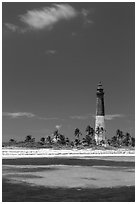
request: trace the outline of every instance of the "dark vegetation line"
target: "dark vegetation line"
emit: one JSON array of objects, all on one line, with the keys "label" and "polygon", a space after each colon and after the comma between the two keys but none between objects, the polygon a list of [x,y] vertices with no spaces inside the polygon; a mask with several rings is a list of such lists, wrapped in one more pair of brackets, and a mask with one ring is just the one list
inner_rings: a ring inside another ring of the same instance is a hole
[{"label": "dark vegetation line", "polygon": [[37,148],[71,148],[75,147],[76,148],[80,148],[80,149],[89,147],[97,149],[99,148],[108,149],[112,149],[124,147],[133,148],[135,147],[135,138],[130,135],[129,133],[125,133],[119,129],[117,130],[115,135],[110,139],[108,139],[100,141],[100,144],[97,144],[95,138],[95,134],[98,134],[98,136],[102,133],[97,128],[96,132],[90,125],[88,125],[85,131],[85,135],[82,139],[82,134],[79,128],[76,128],[74,132],[74,140],[71,141],[69,138],[60,133],[58,129],[55,130],[52,135],[48,135],[47,137],[41,137],[40,141],[36,142],[34,136],[33,138],[31,134],[26,136],[24,141],[16,141],[16,140],[12,138],[7,142],[3,142],[2,146],[5,147],[13,146],[18,147]]}]

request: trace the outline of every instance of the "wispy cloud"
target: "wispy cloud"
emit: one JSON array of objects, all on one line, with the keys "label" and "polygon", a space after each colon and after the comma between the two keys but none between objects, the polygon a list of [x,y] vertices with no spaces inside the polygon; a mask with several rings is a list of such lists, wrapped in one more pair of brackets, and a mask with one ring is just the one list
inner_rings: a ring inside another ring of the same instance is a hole
[{"label": "wispy cloud", "polygon": [[86,120],[93,117],[92,116],[91,114],[87,114],[85,115],[78,115],[70,116],[71,119],[84,120]]},{"label": "wispy cloud", "polygon": [[15,32],[22,33],[22,34],[27,32],[29,30],[27,28],[23,28],[18,26],[11,23],[5,23],[5,27],[9,29],[10,31]]},{"label": "wispy cloud", "polygon": [[15,119],[23,117],[30,118],[34,118],[40,120],[57,120],[60,118],[56,117],[41,117],[36,115],[32,113],[26,112],[13,112],[15,113],[9,112],[3,112],[3,116],[8,117],[12,119]]},{"label": "wispy cloud", "polygon": [[58,128],[58,130],[63,126],[61,125],[56,125],[57,126],[55,126],[57,130]]},{"label": "wispy cloud", "polygon": [[47,50],[46,53],[46,55],[53,55],[58,51],[54,50]]},{"label": "wispy cloud", "polygon": [[5,26],[13,32],[16,32],[19,28],[19,27],[11,23],[5,23]]},{"label": "wispy cloud", "polygon": [[90,19],[89,18],[89,14],[91,13],[91,9],[83,9],[80,11],[76,10],[75,8],[70,5],[66,3],[62,3],[64,4],[52,4],[52,6],[48,7],[44,7],[40,9],[35,9],[29,10],[25,13],[18,16],[19,18],[20,24],[22,24],[22,26],[17,25],[7,22],[5,24],[6,27],[13,32],[15,32],[24,33],[28,31],[41,30],[51,30],[54,26],[54,25],[63,20],[65,20],[67,21],[77,17],[84,19],[84,24],[87,23],[92,23],[94,22]]},{"label": "wispy cloud", "polygon": [[94,9],[89,8],[91,9],[85,9],[84,7],[81,11],[81,15],[82,15],[84,21],[84,25],[91,24],[95,23],[93,22],[95,21],[91,20],[92,19],[88,16],[92,13],[94,13]]},{"label": "wispy cloud", "polygon": [[81,12],[83,15],[83,16],[87,17],[90,12],[90,11],[84,8],[81,10]]},{"label": "wispy cloud", "polygon": [[125,116],[122,114],[111,114],[109,115],[105,115],[105,119],[108,120],[112,120],[116,118],[123,118]]},{"label": "wispy cloud", "polygon": [[15,119],[13,118],[25,117],[30,118],[35,117],[35,114],[26,112],[13,112],[15,113],[7,112],[3,112],[3,116],[5,116]]},{"label": "wispy cloud", "polygon": [[26,14],[20,15],[20,20],[28,26],[33,29],[39,30],[41,29],[48,28],[52,26],[61,20],[68,20],[77,16],[77,11],[71,6],[67,4],[53,4],[55,5],[51,7],[47,7],[37,10],[28,10]]},{"label": "wispy cloud", "polygon": [[[92,119],[90,118],[94,118],[97,116],[90,114],[86,114],[88,115],[80,115],[70,116],[71,119],[83,120]],[[125,116],[122,114],[111,114],[109,115],[105,115],[105,120],[113,120],[117,118],[122,118]]]},{"label": "wispy cloud", "polygon": [[[8,117],[12,119],[21,118],[25,118],[23,117],[30,118],[34,118],[40,120],[63,120],[65,119],[61,119],[57,117],[41,117],[33,113],[27,112],[3,112],[3,114],[1,114],[5,117]],[[95,118],[95,115],[91,114],[88,114],[84,115],[79,115],[69,116],[70,119],[83,120],[92,119],[90,118]],[[113,120],[117,118],[122,118],[126,116],[122,114],[111,114],[109,115],[105,115],[105,119],[108,120]],[[59,129],[61,128],[61,125],[56,125],[56,128]]]}]

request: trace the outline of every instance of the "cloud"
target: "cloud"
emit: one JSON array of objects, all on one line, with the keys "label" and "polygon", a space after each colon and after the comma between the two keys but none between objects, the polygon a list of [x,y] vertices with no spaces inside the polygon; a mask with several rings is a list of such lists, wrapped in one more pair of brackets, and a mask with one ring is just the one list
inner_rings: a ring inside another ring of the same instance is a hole
[{"label": "cloud", "polygon": [[19,27],[11,23],[5,23],[5,26],[13,32],[16,32],[19,28]]},{"label": "cloud", "polygon": [[47,50],[46,53],[48,55],[53,55],[58,51],[54,50]]},{"label": "cloud", "polygon": [[82,19],[83,17],[84,25],[94,24],[93,23],[95,22],[89,18],[89,16],[92,12],[93,13],[94,10],[92,9],[84,9],[84,7],[81,11]]},{"label": "cloud", "polygon": [[62,126],[63,125],[56,125],[55,127],[59,130]]},{"label": "cloud", "polygon": [[[41,117],[32,113],[28,112],[3,112],[3,116],[6,117],[8,117],[14,119],[23,117],[30,118],[34,118],[40,120],[57,120],[60,118],[56,117]],[[71,119],[81,120],[85,120],[93,118],[95,118],[95,115],[89,114],[85,115],[76,115],[68,117]],[[112,114],[108,115],[105,115],[105,120],[112,120],[116,118],[122,118],[125,116],[122,114]],[[60,129],[62,125],[56,125],[56,128],[59,129]]]},{"label": "cloud", "polygon": [[26,112],[19,112],[13,113],[7,112],[3,112],[3,116],[7,116],[14,119],[14,118],[25,117],[30,118],[35,117],[35,114]]},{"label": "cloud", "polygon": [[34,118],[40,120],[56,120],[60,118],[54,117],[40,117],[32,113],[26,112],[13,112],[15,113],[7,112],[3,112],[3,116],[9,117],[13,119],[24,117],[30,118]]},{"label": "cloud", "polygon": [[122,114],[112,114],[110,115],[105,115],[105,119],[108,120],[112,120],[116,118],[121,118],[125,116]]},{"label": "cloud", "polygon": [[[107,114],[109,115],[105,115],[105,120],[113,120],[117,118],[123,118],[125,116],[122,114]],[[91,116],[94,118],[97,116],[93,115]]]},{"label": "cloud", "polygon": [[4,24],[6,28],[7,28],[13,32],[24,33],[28,31],[28,29],[26,28],[22,28],[18,26],[11,23],[6,23]]},{"label": "cloud", "polygon": [[84,8],[81,10],[82,15],[85,17],[87,17],[90,12],[90,11]]},{"label": "cloud", "polygon": [[20,16],[20,20],[25,24],[32,29],[36,30],[47,29],[45,28],[50,28],[55,24],[61,20],[68,20],[73,18],[77,16],[77,11],[71,6],[67,4],[54,4],[54,6],[50,7],[45,7],[41,9],[37,9],[26,11],[28,12]]},{"label": "cloud", "polygon": [[[83,115],[79,116],[81,115],[77,116],[76,115],[74,116],[70,116],[71,119],[83,120],[92,119],[90,118],[94,118],[97,116],[90,114],[86,114],[88,115]],[[111,114],[109,115],[105,115],[105,120],[112,120],[116,118],[121,118],[125,116],[122,114]]]},{"label": "cloud", "polygon": [[90,19],[89,18],[89,14],[91,13],[92,9],[84,9],[84,8],[80,11],[76,10],[75,8],[70,5],[66,3],[62,3],[64,4],[53,4],[52,6],[48,7],[44,7],[40,9],[35,9],[29,10],[25,13],[18,16],[19,18],[19,20],[22,25],[19,26],[8,22],[9,23],[5,23],[5,26],[10,30],[13,32],[24,33],[29,31],[44,30],[51,30],[54,26],[54,25],[63,20],[65,20],[67,21],[72,19],[78,17],[84,20],[84,24],[90,24],[94,22]]}]

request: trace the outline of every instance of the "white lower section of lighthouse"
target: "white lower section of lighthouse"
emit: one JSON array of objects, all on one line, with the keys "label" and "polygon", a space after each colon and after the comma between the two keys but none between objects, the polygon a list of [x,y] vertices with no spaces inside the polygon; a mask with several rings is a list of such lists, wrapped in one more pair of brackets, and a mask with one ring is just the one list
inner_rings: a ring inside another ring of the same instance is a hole
[{"label": "white lower section of lighthouse", "polygon": [[98,116],[97,114],[95,121],[95,139],[98,145],[100,142],[100,141],[104,140],[105,142],[105,117],[103,116]]}]

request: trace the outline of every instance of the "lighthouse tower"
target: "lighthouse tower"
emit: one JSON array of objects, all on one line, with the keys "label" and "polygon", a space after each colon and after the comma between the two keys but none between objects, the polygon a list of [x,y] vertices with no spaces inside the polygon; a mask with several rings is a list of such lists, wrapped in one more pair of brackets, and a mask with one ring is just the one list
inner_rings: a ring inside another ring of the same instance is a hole
[{"label": "lighthouse tower", "polygon": [[105,115],[104,100],[104,93],[101,82],[98,85],[96,95],[96,111],[95,126],[95,139],[97,144],[101,144],[100,143],[102,140],[105,141]]}]

